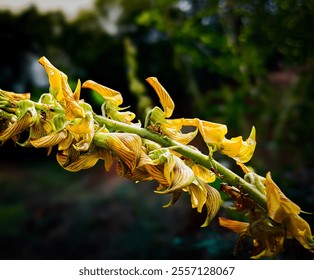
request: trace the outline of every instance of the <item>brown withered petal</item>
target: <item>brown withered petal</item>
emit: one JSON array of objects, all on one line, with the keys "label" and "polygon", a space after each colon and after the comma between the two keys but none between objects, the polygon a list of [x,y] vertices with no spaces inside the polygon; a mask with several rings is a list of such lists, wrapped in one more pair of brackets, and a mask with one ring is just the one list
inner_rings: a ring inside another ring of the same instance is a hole
[{"label": "brown withered petal", "polygon": [[279,223],[283,223],[281,222],[289,215],[295,214],[299,214],[301,210],[299,206],[298,205],[294,203],[286,197],[272,179],[269,171],[266,176],[266,189],[267,207],[268,215],[275,221]]},{"label": "brown withered petal", "polygon": [[156,77],[150,77],[145,80],[154,88],[159,98],[165,114],[165,117],[168,118],[172,115],[175,106],[173,101],[168,93],[165,89],[159,82]]}]

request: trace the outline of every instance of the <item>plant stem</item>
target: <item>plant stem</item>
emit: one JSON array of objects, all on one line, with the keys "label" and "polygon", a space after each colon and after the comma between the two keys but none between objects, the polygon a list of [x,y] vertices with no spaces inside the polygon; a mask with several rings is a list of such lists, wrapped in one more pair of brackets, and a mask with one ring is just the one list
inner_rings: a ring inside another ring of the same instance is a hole
[{"label": "plant stem", "polygon": [[[100,124],[106,125],[106,127],[115,131],[119,131],[124,132],[137,134],[142,138],[150,140],[155,142],[159,144],[164,147],[169,147],[182,155],[191,159],[201,165],[209,169],[214,168],[222,177],[225,182],[231,185],[236,186],[241,186],[244,192],[248,194],[262,209],[266,210],[267,208],[266,199],[265,195],[260,192],[254,185],[249,183],[239,176],[227,168],[216,161],[211,157],[207,156],[196,150],[175,141],[166,136],[162,136],[156,133],[154,133],[144,128],[140,128],[134,125],[120,122],[103,117],[95,114],[94,119]],[[104,147],[103,138],[103,133],[97,133],[94,138],[94,142],[97,146]]]}]

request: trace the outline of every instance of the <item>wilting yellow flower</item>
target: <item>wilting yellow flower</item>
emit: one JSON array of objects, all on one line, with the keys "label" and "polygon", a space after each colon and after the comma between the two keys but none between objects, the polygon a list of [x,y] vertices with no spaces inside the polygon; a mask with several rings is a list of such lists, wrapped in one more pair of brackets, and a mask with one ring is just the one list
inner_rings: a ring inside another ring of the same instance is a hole
[{"label": "wilting yellow flower", "polygon": [[19,101],[24,100],[29,100],[30,98],[30,93],[16,93],[8,91],[7,91],[0,89],[0,101],[9,101],[9,102],[14,104]]},{"label": "wilting yellow flower", "polygon": [[[252,158],[256,145],[256,131],[254,125],[249,136],[246,140],[241,142],[241,146],[240,149],[236,155],[229,155],[231,157],[238,162],[246,163],[247,162]],[[222,153],[226,153],[228,155],[228,153],[224,152]]]},{"label": "wilting yellow flower", "polygon": [[168,119],[172,114],[175,106],[173,101],[168,93],[155,77],[150,77],[145,80],[154,88],[154,89],[159,97],[163,110],[158,107],[153,108],[149,116],[149,121],[153,124],[148,126],[149,129],[155,132],[164,134],[170,138],[180,143],[185,145],[192,141],[197,134],[197,130],[187,133],[182,133],[181,130],[184,125],[185,119]]},{"label": "wilting yellow flower", "polygon": [[75,148],[71,146],[66,150],[61,151],[57,155],[57,160],[60,165],[65,169],[72,172],[77,172],[83,169],[88,169],[94,166],[98,161],[100,157],[99,156],[98,152],[94,149],[90,149],[89,151],[85,152],[80,152],[74,149]]},{"label": "wilting yellow flower", "polygon": [[294,203],[285,196],[280,189],[271,178],[270,172],[268,172],[266,176],[266,194],[267,202],[268,214],[275,222],[283,224],[286,228],[288,237],[292,238],[293,237],[297,239],[305,248],[310,249],[314,249],[314,242],[310,227],[307,222],[298,215],[301,211],[300,207]]},{"label": "wilting yellow flower", "polygon": [[129,133],[105,133],[101,132],[97,134],[102,136],[97,138],[101,141],[103,146],[104,147],[109,150],[117,157],[121,160],[121,163],[125,165],[133,172],[138,165],[140,158],[141,154],[142,140],[138,135]]},{"label": "wilting yellow flower", "polygon": [[93,90],[99,94],[105,99],[105,103],[103,104],[103,108],[107,116],[115,120],[127,123],[129,123],[135,118],[135,114],[129,111],[123,112],[119,112],[125,108],[119,108],[123,101],[122,95],[119,92],[99,84],[91,80],[88,80],[83,83],[82,87],[84,88],[88,88],[92,90]]},{"label": "wilting yellow flower", "polygon": [[74,94],[68,84],[67,78],[68,79],[66,74],[54,67],[46,57],[41,57],[38,62],[43,65],[45,69],[48,76],[50,87],[50,92],[60,105],[65,108],[66,112],[66,118],[72,120],[76,118],[80,118],[84,117],[84,111],[77,102],[79,98],[80,88],[80,81],[79,81]]},{"label": "wilting yellow flower", "polygon": [[28,128],[35,122],[37,117],[37,113],[34,105],[35,104],[28,100],[21,100],[16,103],[17,109],[17,118],[12,121],[7,122],[7,126],[6,129],[0,132],[0,143],[1,145],[5,142],[11,138],[20,136],[19,135],[19,134]]},{"label": "wilting yellow flower", "polygon": [[186,158],[184,158],[184,160],[185,164],[191,168],[194,173],[195,177],[206,183],[211,183],[215,181],[216,180],[216,176],[215,173],[199,164],[198,164],[191,160]]},{"label": "wilting yellow flower", "polygon": [[260,218],[250,223],[227,219],[225,218],[219,217],[219,224],[224,227],[229,229],[235,232],[239,235],[238,243],[245,239],[249,237],[253,238],[253,246],[255,247],[254,254],[251,258],[256,259],[274,257],[279,254],[282,250],[285,237],[285,234],[283,229],[279,227],[275,227],[271,225],[264,218]]},{"label": "wilting yellow flower", "polygon": [[227,133],[227,126],[222,124],[205,121],[195,118],[193,119],[183,119],[183,125],[187,126],[189,125],[197,127],[200,132],[204,141],[209,147],[211,152],[215,151],[217,150],[239,162],[245,163],[250,160],[254,152],[256,146],[255,135],[256,134],[255,127],[253,127],[249,136],[247,140],[243,141],[241,136],[228,139],[224,137]]}]

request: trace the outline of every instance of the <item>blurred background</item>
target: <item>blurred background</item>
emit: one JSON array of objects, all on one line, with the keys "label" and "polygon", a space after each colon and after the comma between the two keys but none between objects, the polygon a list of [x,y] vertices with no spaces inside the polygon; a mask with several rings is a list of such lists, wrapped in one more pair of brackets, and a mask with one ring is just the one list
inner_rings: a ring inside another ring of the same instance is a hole
[{"label": "blurred background", "polygon": [[[70,84],[90,79],[121,92],[125,101],[142,121],[147,108],[158,103],[158,98],[144,79],[155,75],[168,91],[176,104],[174,117],[195,117],[225,124],[229,127],[228,137],[242,135],[246,139],[253,124],[257,130],[257,149],[250,163],[261,176],[272,171],[272,177],[288,197],[301,206],[304,211],[313,212],[314,188],[314,153],[312,136],[314,129],[313,93],[314,83],[314,0],[144,0],[16,1],[0,1],[0,89],[18,92],[31,92],[33,101],[49,89],[47,76],[37,61],[43,54],[57,67],[68,75]],[[188,195],[184,196],[170,209],[161,208],[170,199],[153,193],[156,182],[134,184],[117,176],[114,171],[106,173],[101,162],[89,170],[72,173],[62,170],[55,158],[55,150],[48,158],[46,149],[21,148],[8,141],[0,149],[0,259],[245,259],[249,257],[246,250],[235,257],[232,253],[237,235],[218,226],[216,218],[208,228],[200,228],[205,216],[191,209]],[[294,240],[288,240],[284,251],[277,259],[309,259],[314,257]],[[96,96],[83,90],[81,96],[99,112],[100,104]],[[241,170],[221,157],[223,162],[233,168],[236,173],[242,174]],[[314,229],[313,215],[302,215]],[[233,216],[227,209],[222,208],[219,215]],[[204,148],[201,143],[196,143],[199,149]]]}]

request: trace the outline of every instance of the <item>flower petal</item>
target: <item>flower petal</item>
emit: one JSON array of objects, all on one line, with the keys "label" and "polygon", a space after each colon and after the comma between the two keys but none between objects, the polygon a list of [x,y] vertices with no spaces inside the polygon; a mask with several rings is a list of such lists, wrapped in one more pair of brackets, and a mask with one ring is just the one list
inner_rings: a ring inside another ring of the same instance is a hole
[{"label": "flower petal", "polygon": [[165,114],[165,117],[168,118],[172,115],[175,106],[173,101],[168,93],[165,89],[159,82],[156,77],[150,77],[145,80],[154,88],[159,98]]},{"label": "flower petal", "polygon": [[267,205],[268,215],[275,221],[279,223],[280,223],[290,215],[293,214],[299,214],[301,210],[299,206],[294,203],[286,197],[272,179],[269,171],[266,176],[266,191]]},{"label": "flower petal", "polygon": [[205,221],[202,226],[203,227],[207,226],[214,217],[215,217],[219,210],[221,205],[221,197],[219,191],[207,184],[203,183],[207,191],[207,195],[206,204],[205,202],[207,209],[207,215]]},{"label": "flower petal", "polygon": [[44,67],[48,76],[48,78],[50,86],[50,91],[55,98],[59,102],[63,100],[62,83],[61,78],[62,80],[62,72],[52,65],[48,59],[44,56],[38,60],[40,64],[42,64]]},{"label": "flower petal", "polygon": [[122,96],[119,92],[104,86],[97,83],[91,80],[90,80],[83,82],[82,88],[88,88],[93,90],[100,94],[106,101],[110,101],[112,104],[113,105],[118,106],[122,104],[123,100]]},{"label": "flower petal", "polygon": [[249,227],[249,223],[245,222],[238,221],[234,220],[226,219],[228,218],[219,217],[219,225],[226,228],[231,230],[235,232],[240,235],[246,232],[247,231]]}]

